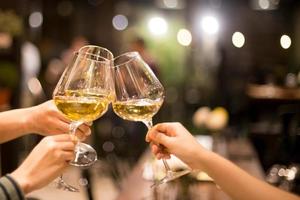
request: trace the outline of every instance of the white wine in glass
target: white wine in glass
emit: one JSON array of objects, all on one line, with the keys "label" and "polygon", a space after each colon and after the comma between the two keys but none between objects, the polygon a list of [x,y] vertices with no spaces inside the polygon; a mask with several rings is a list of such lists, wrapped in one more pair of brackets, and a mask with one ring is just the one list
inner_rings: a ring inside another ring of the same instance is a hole
[{"label": "white wine in glass", "polygon": [[65,95],[63,96],[55,96],[54,99],[56,105],[59,110],[67,116],[67,118],[73,121],[79,121],[88,122],[93,121],[98,118],[100,117],[107,111],[108,105],[110,102],[107,96],[103,95],[95,94],[87,92],[81,91],[67,91]]},{"label": "white wine in glass", "polygon": [[[115,98],[112,103],[114,112],[120,117],[126,120],[143,122],[149,129],[153,126],[152,121],[152,117],[159,111],[164,99],[164,89],[163,87],[153,72],[137,52],[129,52],[119,56],[114,59],[114,64],[112,78],[113,76],[115,91]],[[185,170],[178,172],[172,171],[165,159],[162,159],[166,170],[166,176],[154,184],[154,186],[170,181],[190,172],[189,170]]]},{"label": "white wine in glass", "polygon": [[145,99],[134,100],[130,100],[122,102],[123,101],[117,101],[113,103],[113,108],[115,113],[122,118],[127,120],[134,121],[146,121],[150,119],[157,113],[161,106],[163,102],[163,98],[158,98],[157,100]]}]

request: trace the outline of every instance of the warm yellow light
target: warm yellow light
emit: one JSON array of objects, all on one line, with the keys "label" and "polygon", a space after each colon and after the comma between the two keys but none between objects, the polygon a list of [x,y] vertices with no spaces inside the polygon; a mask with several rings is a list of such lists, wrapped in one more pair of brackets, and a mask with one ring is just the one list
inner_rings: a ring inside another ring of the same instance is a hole
[{"label": "warm yellow light", "polygon": [[148,23],[148,27],[151,33],[155,35],[162,35],[166,33],[168,28],[168,24],[167,24],[166,20],[160,17],[154,17],[150,19]]},{"label": "warm yellow light", "polygon": [[287,35],[282,35],[280,39],[280,43],[282,48],[284,49],[288,49],[291,45],[291,38]]},{"label": "warm yellow light", "polygon": [[192,40],[192,36],[189,30],[185,29],[180,29],[177,34],[177,39],[178,43],[184,46],[189,46]]},{"label": "warm yellow light", "polygon": [[239,48],[243,47],[243,46],[245,43],[245,39],[244,35],[240,32],[235,32],[232,36],[232,42],[235,47]]}]

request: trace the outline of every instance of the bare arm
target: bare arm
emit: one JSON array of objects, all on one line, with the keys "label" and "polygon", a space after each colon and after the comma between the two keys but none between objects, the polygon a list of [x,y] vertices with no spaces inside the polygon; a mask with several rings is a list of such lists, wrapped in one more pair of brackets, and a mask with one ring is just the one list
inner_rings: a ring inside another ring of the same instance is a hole
[{"label": "bare arm", "polygon": [[[21,109],[17,109],[0,113],[0,143],[2,143],[16,138],[30,133],[35,133],[43,135],[54,135],[59,134],[68,133],[69,129],[69,125],[70,121],[65,118],[62,113],[58,111],[52,100],[51,100],[41,104],[33,107]],[[90,134],[90,129],[88,125],[82,124],[76,132],[76,135],[81,139]]]},{"label": "bare arm", "polygon": [[[222,189],[225,192],[234,199],[239,200],[264,200],[268,199],[277,200],[299,200],[300,198],[295,195],[289,193],[272,186],[260,180],[253,177],[229,161],[218,155],[212,152],[205,150],[183,126],[179,123],[162,123],[164,124],[159,124],[149,131],[146,139],[155,143],[164,145],[169,153],[174,154],[194,169],[200,169],[206,172]],[[163,157],[170,157],[160,150],[157,145],[153,144],[151,146],[153,152],[159,159]]]},{"label": "bare arm", "polygon": [[224,191],[234,199],[241,200],[267,200],[265,199],[280,200],[284,199],[287,200],[298,200],[300,198],[287,192],[279,189],[250,175],[246,172],[229,161],[218,155],[212,152],[207,152],[206,159],[199,157],[197,160],[203,163],[202,168],[206,173],[214,179],[214,180],[222,189]]},{"label": "bare arm", "polygon": [[28,119],[30,115],[30,109],[17,109],[15,110],[7,111],[0,113],[0,143],[2,143],[16,138],[22,136],[26,134],[30,131],[29,124],[27,124]]}]

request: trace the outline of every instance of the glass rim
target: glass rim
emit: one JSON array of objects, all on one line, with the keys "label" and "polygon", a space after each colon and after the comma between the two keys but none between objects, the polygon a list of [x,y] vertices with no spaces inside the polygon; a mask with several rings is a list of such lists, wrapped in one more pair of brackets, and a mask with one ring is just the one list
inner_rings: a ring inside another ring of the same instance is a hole
[{"label": "glass rim", "polygon": [[[140,54],[136,51],[132,51],[130,52],[126,52],[122,54],[121,54],[113,59],[113,64],[113,68],[117,68],[121,66],[122,65],[124,65],[130,62],[138,57],[140,57]],[[120,59],[120,57],[123,57],[127,55],[131,55],[130,54],[134,55],[130,57],[125,61],[119,64],[115,65],[114,64],[115,64],[115,60]]]},{"label": "glass rim", "polygon": [[[95,45],[86,45],[84,46],[83,46],[76,52],[80,52],[88,54],[97,55],[97,54],[90,53],[86,52],[83,51],[84,48],[91,47],[93,48],[94,47],[98,48],[105,51],[110,55],[111,59],[107,58],[105,59],[112,60],[114,59],[113,53],[108,49],[107,48]],[[100,56],[99,54],[98,56]],[[103,57],[102,55],[101,57]]]},{"label": "glass rim", "polygon": [[[74,54],[73,55],[77,57],[78,58],[83,57],[89,60],[90,60],[101,63],[111,63],[112,60],[106,58],[102,56],[98,55],[85,52],[76,51],[72,53]],[[85,57],[86,55],[91,56],[93,56],[97,58],[101,58],[103,60],[95,60],[91,58]]]}]

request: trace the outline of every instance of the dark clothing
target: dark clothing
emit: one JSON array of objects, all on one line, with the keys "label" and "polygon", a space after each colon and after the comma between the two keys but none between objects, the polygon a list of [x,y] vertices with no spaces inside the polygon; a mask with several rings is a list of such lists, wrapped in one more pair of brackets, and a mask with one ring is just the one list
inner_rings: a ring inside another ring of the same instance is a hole
[{"label": "dark clothing", "polygon": [[6,175],[0,178],[0,199],[3,200],[25,200],[24,194],[23,193],[20,187],[14,179],[10,176],[8,175]]}]

